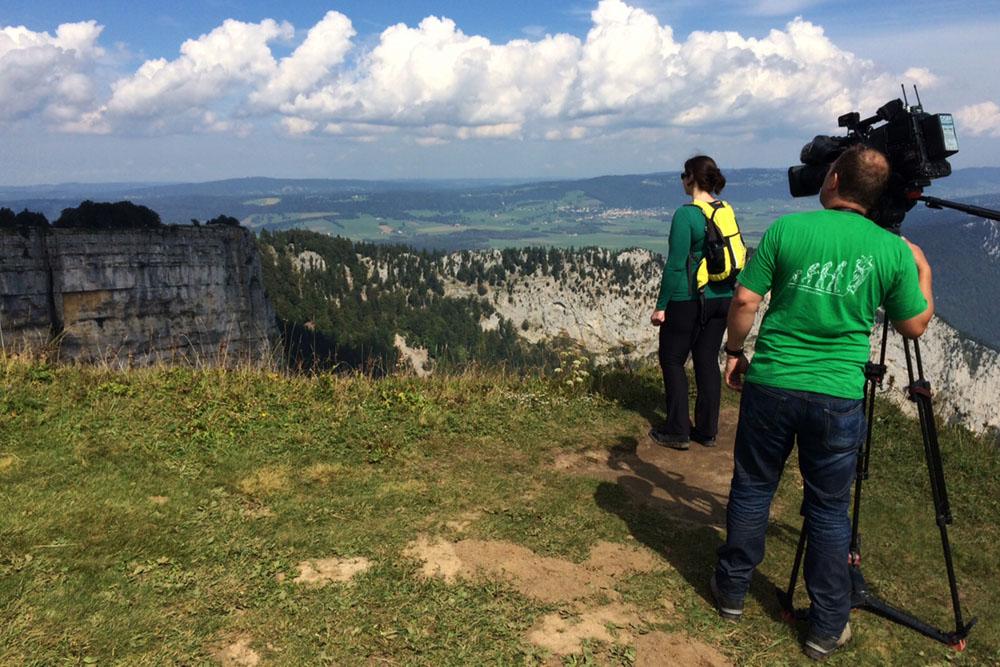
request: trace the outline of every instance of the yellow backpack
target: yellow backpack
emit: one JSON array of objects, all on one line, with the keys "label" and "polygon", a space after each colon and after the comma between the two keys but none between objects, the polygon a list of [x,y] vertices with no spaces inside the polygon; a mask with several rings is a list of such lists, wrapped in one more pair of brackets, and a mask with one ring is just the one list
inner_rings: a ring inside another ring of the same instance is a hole
[{"label": "yellow backpack", "polygon": [[703,256],[699,262],[693,276],[697,291],[702,292],[708,283],[735,285],[736,276],[745,265],[747,251],[732,207],[726,202],[717,200],[712,202],[695,200],[688,204],[700,208],[706,219],[706,232]]}]

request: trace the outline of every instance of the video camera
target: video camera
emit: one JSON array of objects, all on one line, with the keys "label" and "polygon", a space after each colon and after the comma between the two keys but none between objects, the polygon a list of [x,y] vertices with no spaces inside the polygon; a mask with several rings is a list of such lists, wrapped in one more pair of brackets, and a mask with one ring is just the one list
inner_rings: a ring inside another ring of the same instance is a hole
[{"label": "video camera", "polygon": [[802,165],[790,167],[788,173],[790,194],[794,197],[811,196],[819,192],[830,166],[848,147],[861,143],[881,151],[888,159],[891,169],[889,183],[878,205],[867,216],[881,226],[898,233],[906,213],[914,206],[922,191],[934,179],[951,175],[951,166],[946,158],[958,152],[958,141],[952,114],[929,114],[924,112],[917,93],[918,105],[910,106],[901,99],[892,100],[877,110],[875,115],[862,120],[858,111],[839,116],[838,126],[848,128],[845,136],[819,135],[803,147],[800,157]]}]

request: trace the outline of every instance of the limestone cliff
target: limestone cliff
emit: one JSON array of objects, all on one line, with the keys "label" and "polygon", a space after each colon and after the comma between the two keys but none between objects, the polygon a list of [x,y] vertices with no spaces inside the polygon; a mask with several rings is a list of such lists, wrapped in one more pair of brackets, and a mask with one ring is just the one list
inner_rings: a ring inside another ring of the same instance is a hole
[{"label": "limestone cliff", "polygon": [[[658,330],[648,323],[658,293],[661,266],[648,251],[632,250],[619,253],[609,253],[612,263],[627,263],[634,268],[627,283],[621,281],[613,268],[582,265],[558,279],[540,273],[510,275],[502,286],[487,286],[486,298],[492,302],[499,315],[515,323],[524,337],[534,341],[565,335],[577,341],[602,362],[623,356],[650,357],[656,353]],[[959,422],[977,432],[1000,428],[1000,353],[963,337],[943,320],[935,318],[920,342],[925,374],[932,386],[936,408],[942,418]],[[888,371],[883,393],[903,405],[910,405],[903,389],[908,382],[901,337],[892,334],[887,353]],[[470,295],[477,293],[477,286],[468,286],[454,279],[458,266],[471,256],[456,254],[445,265],[452,278],[447,284],[449,294]],[[496,251],[472,254],[473,261],[482,261],[487,267],[498,259]],[[880,329],[876,328],[872,337],[873,349],[880,341]]]},{"label": "limestone cliff", "polygon": [[197,363],[255,362],[269,358],[270,341],[275,332],[275,317],[262,289],[260,261],[253,237],[246,229],[220,226],[166,226],[155,229],[115,230],[55,229],[0,230],[0,335],[6,351],[45,348],[57,350],[59,359],[143,365],[157,361],[186,361]]}]

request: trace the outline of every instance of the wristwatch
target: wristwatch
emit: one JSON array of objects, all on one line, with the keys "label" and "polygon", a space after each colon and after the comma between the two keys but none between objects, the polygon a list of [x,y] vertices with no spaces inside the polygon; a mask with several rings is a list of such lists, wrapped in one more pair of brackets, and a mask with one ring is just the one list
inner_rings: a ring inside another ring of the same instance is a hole
[{"label": "wristwatch", "polygon": [[730,350],[726,344],[723,349],[727,356],[732,357],[741,357],[744,353],[744,348],[742,347],[736,350]]}]

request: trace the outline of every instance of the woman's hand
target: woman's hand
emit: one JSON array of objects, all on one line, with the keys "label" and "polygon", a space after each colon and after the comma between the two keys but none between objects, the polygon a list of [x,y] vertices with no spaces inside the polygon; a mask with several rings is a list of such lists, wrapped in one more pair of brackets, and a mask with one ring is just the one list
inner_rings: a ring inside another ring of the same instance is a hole
[{"label": "woman's hand", "polygon": [[664,310],[654,310],[650,318],[650,323],[655,326],[660,326],[665,323],[666,318]]}]

